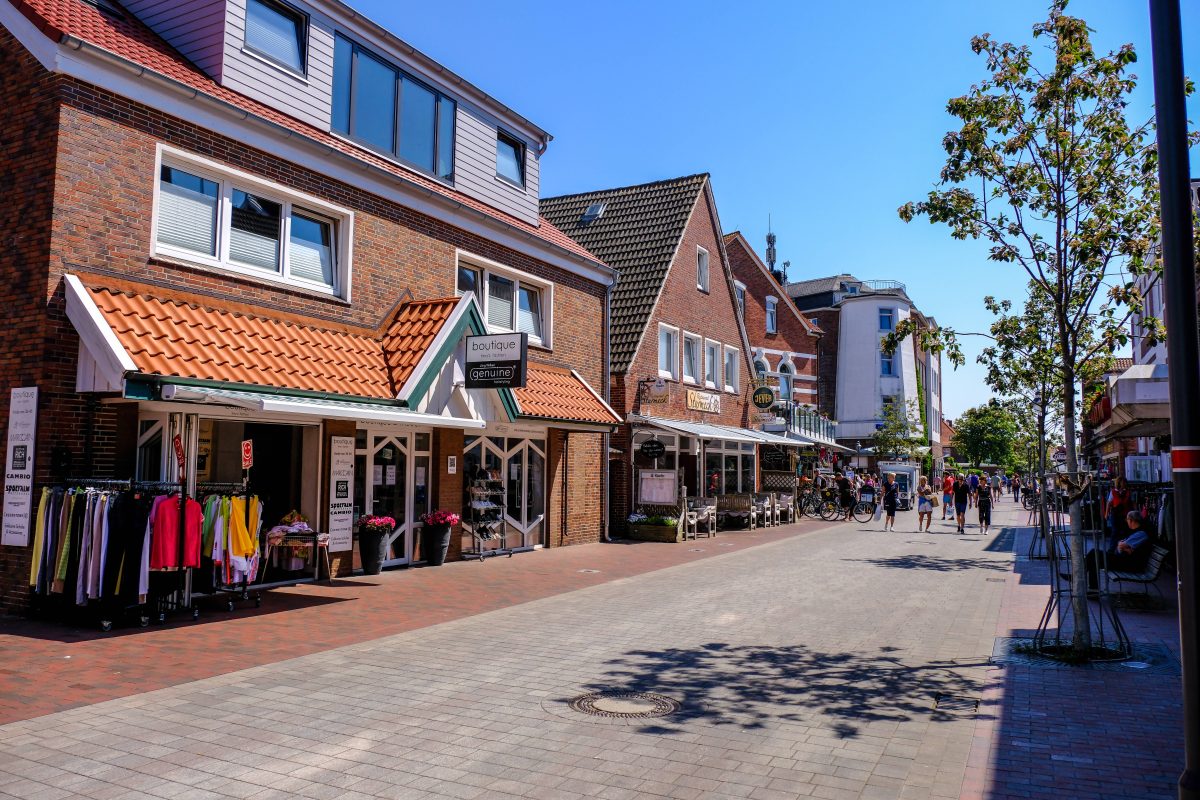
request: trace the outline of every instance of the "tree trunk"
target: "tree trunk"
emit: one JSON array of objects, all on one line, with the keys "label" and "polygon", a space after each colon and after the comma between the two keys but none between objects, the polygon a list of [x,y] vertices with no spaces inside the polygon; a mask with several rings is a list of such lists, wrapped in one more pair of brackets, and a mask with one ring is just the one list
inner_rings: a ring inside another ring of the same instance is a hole
[{"label": "tree trunk", "polygon": [[[1074,624],[1072,645],[1078,656],[1086,657],[1091,649],[1089,610],[1087,598],[1087,580],[1085,562],[1085,541],[1082,528],[1082,516],[1079,498],[1070,504],[1070,537],[1072,592],[1072,616]],[[1075,400],[1076,396],[1074,364],[1065,364],[1063,377],[1064,427],[1068,475],[1073,479],[1079,479],[1078,458],[1076,448]]]}]

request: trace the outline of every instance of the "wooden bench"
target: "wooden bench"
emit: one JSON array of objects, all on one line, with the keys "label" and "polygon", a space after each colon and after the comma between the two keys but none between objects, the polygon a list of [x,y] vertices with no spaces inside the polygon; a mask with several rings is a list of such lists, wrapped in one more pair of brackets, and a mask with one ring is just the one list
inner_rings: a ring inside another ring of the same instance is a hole
[{"label": "wooden bench", "polygon": [[1142,583],[1144,594],[1148,594],[1147,586],[1152,585],[1159,594],[1163,597],[1161,590],[1157,585],[1157,580],[1161,572],[1168,550],[1160,545],[1153,546],[1145,568],[1139,573],[1108,570],[1107,575],[1109,580],[1118,583]]},{"label": "wooden bench", "polygon": [[701,534],[708,537],[715,536],[717,532],[717,502],[715,497],[688,497],[687,502],[687,509],[685,519],[685,538],[695,539]]},{"label": "wooden bench", "polygon": [[793,494],[785,492],[778,492],[776,495],[776,505],[779,524],[790,524],[796,522],[796,501]]},{"label": "wooden bench", "polygon": [[747,530],[753,530],[758,524],[757,507],[751,494],[725,494],[717,497],[718,520],[725,523],[733,519],[745,522]]}]

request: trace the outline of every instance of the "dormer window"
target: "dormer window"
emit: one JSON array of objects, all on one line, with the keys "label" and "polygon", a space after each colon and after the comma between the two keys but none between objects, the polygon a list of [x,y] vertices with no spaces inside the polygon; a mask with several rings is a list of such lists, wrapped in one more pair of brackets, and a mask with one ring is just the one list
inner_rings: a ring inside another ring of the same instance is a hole
[{"label": "dormer window", "polygon": [[246,8],[245,35],[245,48],[301,75],[305,72],[307,28],[307,16],[285,4],[274,0],[248,0]]},{"label": "dormer window", "polygon": [[498,130],[497,135],[497,151],[496,168],[498,177],[503,178],[523,187],[524,183],[524,163],[525,159],[524,144],[514,137]]}]

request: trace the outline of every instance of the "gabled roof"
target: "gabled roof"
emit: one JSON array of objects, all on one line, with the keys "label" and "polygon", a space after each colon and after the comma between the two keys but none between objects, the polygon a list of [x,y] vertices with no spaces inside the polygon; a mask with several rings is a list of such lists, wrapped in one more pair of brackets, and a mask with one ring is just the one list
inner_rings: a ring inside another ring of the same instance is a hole
[{"label": "gabled roof", "polygon": [[591,387],[575,370],[528,363],[526,387],[514,389],[519,406],[520,415],[524,417],[610,425],[619,425],[623,420]]},{"label": "gabled roof", "polygon": [[416,171],[406,169],[364,148],[274,109],[258,101],[222,86],[189,61],[130,12],[124,11],[120,19],[101,13],[96,6],[77,0],[8,0],[51,40],[57,43],[69,37],[91,45],[138,66],[223,102],[245,113],[255,116],[382,170],[397,178],[450,201],[472,209],[542,241],[566,250],[593,263],[596,258],[572,239],[544,220],[535,225],[509,215]]},{"label": "gabled roof", "polygon": [[[775,280],[767,266],[759,257],[753,248],[740,231],[734,231],[724,236],[723,240],[727,250],[732,244],[737,244],[749,257],[767,279],[775,286],[779,285]],[[791,297],[786,290],[781,292],[784,304],[800,322],[808,333],[820,335],[821,329],[799,311]]]},{"label": "gabled roof", "polygon": [[[634,355],[691,214],[709,179],[707,173],[644,184],[542,199],[540,209],[544,218],[618,272],[619,277],[613,293],[610,337],[612,372],[626,372]],[[594,203],[604,203],[604,212],[597,218],[586,223],[583,219],[584,212]]]},{"label": "gabled roof", "polygon": [[397,313],[383,338],[383,347],[392,385],[396,387],[404,386],[446,322],[450,318],[459,302],[458,298],[407,302]]}]

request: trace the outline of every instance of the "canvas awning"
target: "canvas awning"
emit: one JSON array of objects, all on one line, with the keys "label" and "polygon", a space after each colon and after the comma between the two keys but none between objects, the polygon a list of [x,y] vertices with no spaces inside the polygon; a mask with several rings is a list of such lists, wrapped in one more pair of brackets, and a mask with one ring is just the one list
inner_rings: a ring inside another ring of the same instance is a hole
[{"label": "canvas awning", "polygon": [[630,421],[636,424],[645,425],[676,433],[703,439],[715,439],[727,441],[735,441],[743,443],[758,443],[762,440],[754,436],[752,431],[742,429],[738,429],[717,425],[665,418],[631,415]]}]

